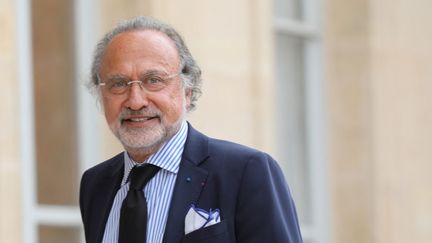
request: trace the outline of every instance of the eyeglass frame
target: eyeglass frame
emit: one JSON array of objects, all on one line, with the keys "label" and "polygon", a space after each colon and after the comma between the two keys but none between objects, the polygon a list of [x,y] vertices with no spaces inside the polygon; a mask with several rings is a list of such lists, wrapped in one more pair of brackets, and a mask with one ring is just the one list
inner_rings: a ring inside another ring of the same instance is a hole
[{"label": "eyeglass frame", "polygon": [[[126,78],[120,78],[124,80],[121,80],[116,83],[124,82],[122,83],[126,85],[124,91],[118,92],[112,92],[108,86],[109,82],[100,82],[99,81],[98,86],[103,86],[108,88],[108,92],[109,94],[114,96],[118,96],[122,95],[126,93],[131,89],[132,85],[132,84],[137,83],[140,87],[140,88],[149,92],[157,92],[165,88],[166,86],[166,82],[169,80],[181,75],[181,72],[168,75],[166,77],[162,77],[156,73],[152,72],[149,73],[145,75],[143,80],[134,80],[126,81]],[[157,79],[165,84],[164,86],[156,89],[149,89],[145,87],[145,79],[151,79],[152,77]],[[98,80],[102,80],[98,74],[97,76]]]}]

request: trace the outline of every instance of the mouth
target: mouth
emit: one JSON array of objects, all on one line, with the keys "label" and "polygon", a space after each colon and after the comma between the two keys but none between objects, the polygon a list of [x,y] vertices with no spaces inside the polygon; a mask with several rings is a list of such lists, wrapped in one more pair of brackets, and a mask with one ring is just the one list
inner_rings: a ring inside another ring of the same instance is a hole
[{"label": "mouth", "polygon": [[144,125],[152,121],[159,119],[159,116],[142,116],[138,117],[130,117],[122,119],[121,122],[123,124],[131,125],[135,126],[139,126]]}]

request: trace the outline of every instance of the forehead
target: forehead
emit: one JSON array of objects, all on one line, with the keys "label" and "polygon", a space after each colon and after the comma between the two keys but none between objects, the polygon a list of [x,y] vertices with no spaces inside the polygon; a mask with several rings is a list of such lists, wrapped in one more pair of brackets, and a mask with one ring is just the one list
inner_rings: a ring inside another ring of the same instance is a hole
[{"label": "forehead", "polygon": [[118,68],[141,69],[149,69],[160,68],[165,69],[162,71],[172,71],[173,68],[177,69],[179,66],[179,57],[177,49],[174,42],[164,33],[154,30],[138,30],[136,31],[123,32],[117,35],[111,40],[106,49],[102,58],[101,68],[101,72]]}]

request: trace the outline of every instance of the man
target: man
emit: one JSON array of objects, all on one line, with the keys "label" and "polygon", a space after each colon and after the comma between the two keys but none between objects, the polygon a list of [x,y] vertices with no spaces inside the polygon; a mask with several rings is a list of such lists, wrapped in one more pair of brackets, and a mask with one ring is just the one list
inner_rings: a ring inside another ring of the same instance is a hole
[{"label": "man", "polygon": [[[109,127],[125,148],[124,152],[86,171],[82,177],[80,193],[80,206],[87,243],[105,242],[121,243],[144,242],[154,243],[199,242],[245,242],[302,243],[294,204],[281,171],[276,162],[267,154],[236,144],[207,137],[196,130],[185,120],[186,112],[193,109],[200,94],[201,72],[178,33],[171,27],[153,19],[139,17],[122,23],[104,37],[97,46],[93,63],[91,87],[98,95]],[[144,184],[136,184],[144,177],[136,171],[152,169]]]}]

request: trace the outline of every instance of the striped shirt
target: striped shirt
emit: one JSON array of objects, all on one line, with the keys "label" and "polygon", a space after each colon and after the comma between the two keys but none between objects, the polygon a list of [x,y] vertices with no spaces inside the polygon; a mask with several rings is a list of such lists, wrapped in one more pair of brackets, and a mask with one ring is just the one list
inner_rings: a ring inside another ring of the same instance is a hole
[{"label": "striped shirt", "polygon": [[[156,243],[162,242],[167,221],[168,213],[175,182],[181,159],[187,135],[188,126],[185,120],[176,135],[166,143],[154,154],[149,157],[145,162],[162,168],[148,183],[143,189],[147,202],[148,212],[147,235],[147,242]],[[117,192],[106,225],[102,243],[118,243],[119,225],[120,211],[122,203],[129,189],[129,183],[127,179],[132,167],[138,164],[130,158],[127,152],[124,153],[124,174],[120,188]]]}]

